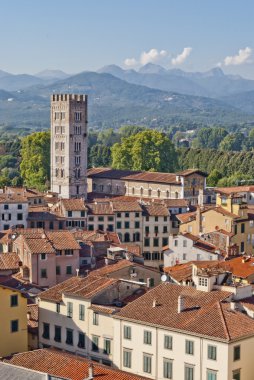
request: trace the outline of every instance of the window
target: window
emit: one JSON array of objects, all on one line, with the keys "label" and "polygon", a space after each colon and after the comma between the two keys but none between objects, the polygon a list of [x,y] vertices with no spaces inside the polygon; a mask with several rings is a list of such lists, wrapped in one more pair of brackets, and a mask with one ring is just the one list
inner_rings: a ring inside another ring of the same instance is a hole
[{"label": "window", "polygon": [[75,121],[81,121],[82,115],[82,113],[80,112],[76,112],[75,111],[74,116]]},{"label": "window", "polygon": [[68,211],[68,217],[72,217],[72,211]]},{"label": "window", "polygon": [[47,269],[43,268],[42,270],[41,268],[41,278],[47,278]]},{"label": "window", "polygon": [[85,306],[81,304],[79,304],[79,320],[80,320],[84,321],[85,319]]},{"label": "window", "polygon": [[46,255],[47,254],[44,253],[40,254],[40,260],[46,260]]},{"label": "window", "polygon": [[129,222],[125,222],[125,229],[129,229],[130,227],[130,223]]},{"label": "window", "polygon": [[17,320],[12,320],[11,323],[11,331],[12,333],[17,332],[18,332],[19,328],[19,321]]},{"label": "window", "polygon": [[93,312],[93,325],[99,325],[99,314],[95,312]]},{"label": "window", "polygon": [[15,307],[18,306],[18,295],[11,295],[10,298],[10,305],[11,307]]},{"label": "window", "polygon": [[207,372],[207,380],[217,380],[217,372],[213,370],[208,369]]},{"label": "window", "polygon": [[66,344],[71,345],[73,345],[73,330],[68,328],[66,328]]},{"label": "window", "polygon": [[153,241],[153,245],[154,247],[158,247],[159,245],[159,238],[154,238]]},{"label": "window", "polygon": [[108,221],[114,221],[114,217],[112,216],[108,216]]},{"label": "window", "polygon": [[60,303],[56,303],[56,312],[59,313],[60,313]]},{"label": "window", "polygon": [[152,333],[150,331],[146,331],[145,329],[144,334],[144,344],[148,344],[151,345],[152,343]]},{"label": "window", "polygon": [[144,245],[145,247],[149,247],[150,245],[150,238],[144,238]]},{"label": "window", "polygon": [[208,345],[208,359],[215,360],[216,360],[217,356],[217,348],[216,346]]},{"label": "window", "polygon": [[135,221],[135,228],[140,228],[140,224],[139,221]]},{"label": "window", "polygon": [[54,340],[57,342],[61,342],[61,326],[55,326],[55,333]]},{"label": "window", "polygon": [[165,221],[163,222],[167,222],[167,216],[164,216],[163,220]]},{"label": "window", "polygon": [[164,335],[164,348],[167,349],[173,350],[172,349],[172,345],[173,341],[172,336],[166,335]]},{"label": "window", "polygon": [[73,250],[72,249],[69,249],[65,250],[65,255],[68,256],[72,256],[73,254]]},{"label": "window", "polygon": [[243,223],[241,223],[241,233],[244,233],[245,231],[245,224]]},{"label": "window", "polygon": [[143,357],[143,372],[147,373],[151,373],[152,371],[152,359],[150,355],[144,354]]},{"label": "window", "polygon": [[187,240],[183,240],[183,247],[187,247]]},{"label": "window", "polygon": [[17,206],[17,210],[18,208],[19,210],[22,209],[22,204],[18,204]]},{"label": "window", "polygon": [[163,233],[167,233],[168,231],[168,230],[167,226],[163,226]]},{"label": "window", "polygon": [[148,235],[149,231],[149,226],[145,226],[145,231]]},{"label": "window", "polygon": [[73,316],[73,303],[71,302],[67,302],[67,317],[72,318]]},{"label": "window", "polygon": [[92,351],[98,351],[99,349],[99,337],[94,335],[92,335]]},{"label": "window", "polygon": [[72,273],[72,266],[66,266],[66,274],[71,275]]},{"label": "window", "polygon": [[232,380],[240,380],[240,369],[236,369],[238,370],[234,370],[232,374],[233,378],[232,376]]},{"label": "window", "polygon": [[158,218],[159,220],[158,216],[155,216],[155,222],[158,222]]},{"label": "window", "polygon": [[131,327],[129,326],[124,326],[124,339],[129,339],[130,341],[131,337]]},{"label": "window", "polygon": [[98,221],[103,222],[104,220],[104,216],[99,216],[98,219]]},{"label": "window", "polygon": [[23,221],[23,213],[18,213],[17,216],[17,220],[21,221],[22,219]]},{"label": "window", "polygon": [[188,226],[188,232],[191,233],[192,231],[192,226]]},{"label": "window", "polygon": [[172,379],[173,377],[173,373],[172,373],[173,368],[173,364],[172,360],[166,359],[164,357],[163,362],[163,377],[167,379]]},{"label": "window", "polygon": [[85,334],[81,332],[79,332],[78,335],[78,347],[84,349],[85,349]]},{"label": "window", "polygon": [[184,380],[194,380],[194,367],[189,365],[185,365],[185,369],[184,371],[185,375]]},{"label": "window", "polygon": [[187,254],[185,253],[183,253],[183,259],[185,262],[187,258]]},{"label": "window", "polygon": [[127,368],[131,368],[131,356],[132,352],[129,350],[125,350],[124,348],[123,353],[123,366]]},{"label": "window", "polygon": [[4,205],[4,210],[8,210],[9,209],[9,205],[7,204]]},{"label": "window", "polygon": [[178,240],[174,240],[174,246],[177,247],[178,245]]},{"label": "window", "polygon": [[130,234],[129,233],[125,233],[124,236],[124,242],[130,242]]},{"label": "window", "polygon": [[185,353],[187,354],[194,355],[194,342],[189,340],[186,340],[185,343]]},{"label": "window", "polygon": [[158,226],[154,226],[154,232],[157,233],[159,232],[159,230]]},{"label": "window", "polygon": [[240,360],[240,345],[234,347],[233,356],[234,360],[233,358],[234,361]]},{"label": "window", "polygon": [[199,285],[202,286],[203,286],[207,287],[208,283],[208,279],[207,278],[199,277]]},{"label": "window", "polygon": [[241,242],[240,249],[241,252],[244,252],[244,242]]},{"label": "window", "polygon": [[139,212],[135,212],[135,216],[137,219],[140,215]]},{"label": "window", "polygon": [[129,218],[129,212],[126,212],[125,215],[126,218]]},{"label": "window", "polygon": [[104,348],[103,350],[104,354],[108,354],[107,355],[111,354],[111,340],[107,338],[105,338],[104,341]]},{"label": "window", "polygon": [[117,229],[121,229],[122,227],[122,223],[118,221],[117,224]]},{"label": "window", "polygon": [[42,337],[45,339],[50,339],[50,325],[47,323],[43,323],[43,332]]},{"label": "window", "polygon": [[61,273],[61,267],[60,266],[56,266],[56,275],[60,275]]},{"label": "window", "polygon": [[121,218],[121,213],[117,213],[117,218]]}]

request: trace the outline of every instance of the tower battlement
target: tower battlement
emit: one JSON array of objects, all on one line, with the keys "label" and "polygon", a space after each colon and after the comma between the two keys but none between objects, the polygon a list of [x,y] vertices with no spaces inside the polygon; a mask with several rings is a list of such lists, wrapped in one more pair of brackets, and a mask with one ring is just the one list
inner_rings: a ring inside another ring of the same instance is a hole
[{"label": "tower battlement", "polygon": [[51,102],[65,101],[69,101],[72,100],[80,102],[87,101],[87,95],[79,94],[55,94],[51,95]]}]

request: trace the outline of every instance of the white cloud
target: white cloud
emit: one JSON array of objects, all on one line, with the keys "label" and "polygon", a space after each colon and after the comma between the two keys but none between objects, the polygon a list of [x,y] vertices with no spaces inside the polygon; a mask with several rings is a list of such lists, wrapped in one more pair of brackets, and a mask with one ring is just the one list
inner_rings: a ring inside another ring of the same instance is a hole
[{"label": "white cloud", "polygon": [[124,62],[125,66],[132,67],[134,67],[138,65],[138,63],[135,58],[126,58]]},{"label": "white cloud", "polygon": [[240,65],[247,62],[252,52],[252,49],[248,47],[244,48],[246,49],[241,49],[239,50],[237,55],[233,56],[227,56],[224,60],[223,62],[225,66],[234,65]]},{"label": "white cloud", "polygon": [[165,50],[157,51],[159,50],[152,48],[154,49],[150,49],[150,51],[146,52],[142,52],[140,58],[140,62],[143,66],[144,64],[157,62],[159,61],[167,56],[167,52]]},{"label": "white cloud", "polygon": [[187,58],[190,54],[192,50],[192,48],[190,47],[185,47],[182,52],[183,53],[180,53],[177,57],[172,59],[171,62],[174,65],[181,65]]}]

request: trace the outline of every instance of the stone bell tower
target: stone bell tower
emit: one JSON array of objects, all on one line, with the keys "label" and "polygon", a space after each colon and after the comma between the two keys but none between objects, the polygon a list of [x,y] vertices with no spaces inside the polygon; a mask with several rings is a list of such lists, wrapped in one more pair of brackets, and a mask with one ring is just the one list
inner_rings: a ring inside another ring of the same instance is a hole
[{"label": "stone bell tower", "polygon": [[61,94],[55,94],[51,96],[51,191],[58,193],[59,197],[66,198],[86,198],[87,192],[87,95]]}]

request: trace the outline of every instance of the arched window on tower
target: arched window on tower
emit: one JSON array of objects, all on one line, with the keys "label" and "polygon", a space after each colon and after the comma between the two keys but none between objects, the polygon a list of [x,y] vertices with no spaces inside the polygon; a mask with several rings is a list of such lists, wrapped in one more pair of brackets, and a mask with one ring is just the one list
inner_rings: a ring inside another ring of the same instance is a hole
[{"label": "arched window on tower", "polygon": [[64,176],[64,169],[61,169],[61,178],[65,177]]},{"label": "arched window on tower", "polygon": [[157,197],[160,198],[161,194],[161,190],[159,188],[157,191]]},{"label": "arched window on tower", "polygon": [[55,176],[58,177],[59,171],[59,169],[57,167],[55,170]]},{"label": "arched window on tower", "polygon": [[130,242],[130,234],[129,233],[125,233],[124,236],[124,242]]},{"label": "arched window on tower", "polygon": [[166,193],[166,198],[169,198],[170,194],[169,190],[167,190]]}]

